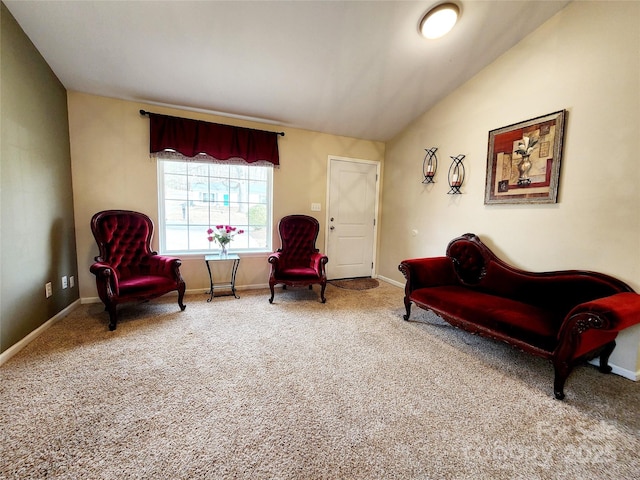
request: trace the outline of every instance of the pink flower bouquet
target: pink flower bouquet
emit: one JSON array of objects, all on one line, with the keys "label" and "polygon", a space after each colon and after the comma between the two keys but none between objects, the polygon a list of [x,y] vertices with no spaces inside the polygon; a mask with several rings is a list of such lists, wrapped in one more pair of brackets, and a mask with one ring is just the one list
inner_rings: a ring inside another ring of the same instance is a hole
[{"label": "pink flower bouquet", "polygon": [[207,231],[207,238],[209,242],[216,241],[220,246],[223,252],[226,252],[227,246],[237,234],[243,234],[244,230],[234,227],[227,225],[216,225],[215,229],[209,228]]}]

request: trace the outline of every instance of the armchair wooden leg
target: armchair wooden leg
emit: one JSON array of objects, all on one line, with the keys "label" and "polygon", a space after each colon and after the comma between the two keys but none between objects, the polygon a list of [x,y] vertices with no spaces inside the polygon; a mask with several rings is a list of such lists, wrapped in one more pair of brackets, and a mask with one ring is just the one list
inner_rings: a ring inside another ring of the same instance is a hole
[{"label": "armchair wooden leg", "polygon": [[270,284],[269,286],[270,286],[271,297],[269,299],[269,303],[271,304],[273,303],[274,295],[274,285]]},{"label": "armchair wooden leg", "polygon": [[[322,283],[321,286],[321,294],[320,292],[321,298],[321,302],[323,303],[327,302],[326,301],[325,295],[326,283]],[[311,285],[310,286],[311,288]]]},{"label": "armchair wooden leg", "polygon": [[116,305],[111,305],[107,306],[108,313],[110,318],[109,329],[110,331],[114,331],[116,329],[117,325],[117,314]]},{"label": "armchair wooden leg", "polygon": [[186,309],[186,305],[184,305],[183,301],[186,287],[187,286],[183,284],[178,290],[179,295],[178,298],[178,303],[181,311],[183,311]]}]

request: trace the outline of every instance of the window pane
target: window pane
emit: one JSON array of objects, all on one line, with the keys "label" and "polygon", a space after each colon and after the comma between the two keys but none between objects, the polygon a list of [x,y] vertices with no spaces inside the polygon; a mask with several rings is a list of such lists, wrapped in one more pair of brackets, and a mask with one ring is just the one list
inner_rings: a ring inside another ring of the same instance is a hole
[{"label": "window pane", "polygon": [[268,196],[268,188],[266,182],[258,181],[251,181],[247,183],[249,188],[248,198],[250,202],[255,203],[262,203],[266,204]]},{"label": "window pane", "polygon": [[247,225],[233,225],[239,230],[244,230],[244,233],[240,234],[236,234],[230,244],[229,249],[233,251],[234,250],[245,249],[249,248],[249,239],[247,231]]},{"label": "window pane", "polygon": [[[164,161],[164,170],[165,174],[172,173],[179,173],[186,174],[187,170],[187,162],[172,162]],[[163,160],[159,160],[160,163]]]},{"label": "window pane", "polygon": [[253,227],[257,227],[266,228],[268,223],[268,215],[267,206],[264,204],[252,204],[249,206],[248,219],[248,223]]},{"label": "window pane", "polygon": [[208,176],[201,176],[189,175],[188,180],[188,189],[189,199],[192,201],[205,201],[208,199],[209,191],[209,183]]},{"label": "window pane", "polygon": [[178,199],[187,200],[187,178],[185,175],[165,174],[164,179],[164,190],[166,199]]},{"label": "window pane", "polygon": [[240,165],[229,165],[229,178],[246,180],[248,177],[248,171],[249,167]]},{"label": "window pane", "polygon": [[187,224],[188,202],[184,201],[169,200],[165,200],[164,209],[164,219],[167,224]]},{"label": "window pane", "polygon": [[203,227],[208,228],[209,222],[209,211],[207,205],[200,202],[191,202],[188,211],[188,223],[191,225]]},{"label": "window pane", "polygon": [[247,225],[247,220],[246,205],[234,202],[230,204],[229,209],[229,224],[233,226],[242,225]]},{"label": "window pane", "polygon": [[226,207],[221,204],[216,204],[212,207],[211,214],[210,226],[217,225],[225,225],[230,223],[229,218],[230,217],[228,204]]},{"label": "window pane", "polygon": [[188,244],[187,227],[183,226],[167,225],[165,228],[165,251],[188,251]]},{"label": "window pane", "polygon": [[187,163],[188,167],[188,171],[190,175],[194,175],[209,176],[209,164],[192,162]]},{"label": "window pane", "polygon": [[269,229],[260,227],[256,227],[250,226],[248,234],[249,248],[254,249],[270,249],[270,243],[267,237],[267,233]]},{"label": "window pane", "polygon": [[268,175],[269,169],[267,168],[250,168],[248,169],[249,179],[254,180],[268,181]]},{"label": "window pane", "polygon": [[209,171],[210,171],[209,175],[212,177],[220,177],[227,178],[229,175],[229,166],[227,165],[219,164],[215,163],[213,164],[209,164]]},{"label": "window pane", "polygon": [[208,236],[207,232],[208,226],[198,225],[200,226],[192,225],[188,228],[189,238],[189,250],[198,251],[207,250],[210,246],[213,248],[217,248],[217,244],[214,242],[212,242],[211,246],[207,238]]}]

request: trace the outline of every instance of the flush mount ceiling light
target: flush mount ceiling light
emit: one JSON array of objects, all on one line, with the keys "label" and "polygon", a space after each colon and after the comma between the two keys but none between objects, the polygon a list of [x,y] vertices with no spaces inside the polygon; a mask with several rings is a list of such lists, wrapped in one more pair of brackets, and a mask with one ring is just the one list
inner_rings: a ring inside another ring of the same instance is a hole
[{"label": "flush mount ceiling light", "polygon": [[442,37],[452,29],[456,23],[460,12],[459,7],[453,3],[443,3],[433,8],[427,12],[421,20],[419,26],[421,34],[428,39],[434,39]]}]

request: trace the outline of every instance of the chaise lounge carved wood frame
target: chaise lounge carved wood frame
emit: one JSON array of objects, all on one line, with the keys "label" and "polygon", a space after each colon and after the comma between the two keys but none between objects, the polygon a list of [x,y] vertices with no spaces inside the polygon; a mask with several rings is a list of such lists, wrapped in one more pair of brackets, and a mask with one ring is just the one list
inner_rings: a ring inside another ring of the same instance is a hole
[{"label": "chaise lounge carved wood frame", "polygon": [[448,245],[445,257],[422,258],[405,260],[398,267],[406,279],[404,303],[406,310],[405,320],[409,320],[412,303],[423,309],[431,310],[451,324],[475,334],[505,342],[524,351],[551,361],[555,370],[554,393],[557,399],[563,400],[565,383],[575,365],[600,356],[600,371],[608,374],[611,370],[608,360],[616,345],[615,338],[620,331],[640,322],[640,296],[627,284],[610,276],[596,272],[576,270],[537,273],[520,270],[500,260],[476,235],[469,233],[452,240]]}]

